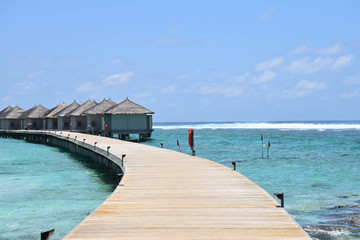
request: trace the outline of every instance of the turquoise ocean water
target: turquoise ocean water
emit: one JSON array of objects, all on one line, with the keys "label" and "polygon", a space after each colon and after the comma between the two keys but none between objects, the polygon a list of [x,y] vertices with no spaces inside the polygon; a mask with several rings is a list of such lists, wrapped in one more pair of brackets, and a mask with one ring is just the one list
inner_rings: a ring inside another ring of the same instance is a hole
[{"label": "turquoise ocean water", "polygon": [[[160,142],[167,148],[191,154],[188,144],[188,128],[194,128],[195,136],[195,147],[196,155],[221,163],[231,168],[231,161],[239,161],[237,170],[271,194],[277,192],[285,192],[285,207],[292,216],[309,234],[314,239],[360,239],[360,122],[274,122],[272,123],[159,123],[154,126],[155,130],[152,137],[146,144],[160,147]],[[263,148],[264,156],[262,158],[262,148],[261,135],[264,136]],[[267,158],[267,146],[270,140],[269,158]],[[179,140],[180,150],[177,144],[177,140]]]},{"label": "turquoise ocean water", "polygon": [[63,237],[104,201],[115,188],[115,174],[95,163],[91,160],[55,147],[29,143],[19,140],[0,138],[0,239],[40,239],[40,232],[55,229],[55,235],[50,239],[59,239]]},{"label": "turquoise ocean water", "polygon": [[[237,170],[270,193],[285,192],[285,208],[293,217],[310,235],[314,239],[360,239],[360,122],[275,122],[273,123],[156,123],[152,139],[144,144],[160,147],[160,142],[167,148],[191,154],[188,144],[188,128],[195,128],[195,154],[231,167],[230,161],[239,161]],[[56,234],[52,239],[60,239],[105,200],[115,187],[113,175],[106,169],[81,156],[72,154],[58,148],[24,142],[23,140],[0,139],[0,239],[39,239],[40,232],[54,228]],[[264,135],[263,150],[265,157],[261,157],[262,149],[261,135]],[[268,159],[267,157],[267,141],[271,142]],[[180,148],[176,145],[179,139]]]}]

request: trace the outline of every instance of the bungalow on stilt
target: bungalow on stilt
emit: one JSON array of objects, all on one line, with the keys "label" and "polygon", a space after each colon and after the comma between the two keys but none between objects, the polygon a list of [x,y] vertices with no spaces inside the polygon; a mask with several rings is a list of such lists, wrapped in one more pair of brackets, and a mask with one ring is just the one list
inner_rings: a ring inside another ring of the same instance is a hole
[{"label": "bungalow on stilt", "polygon": [[147,140],[151,135],[153,130],[152,125],[152,115],[154,112],[140,105],[133,102],[126,98],[125,100],[109,109],[105,113],[104,119],[107,126],[107,130],[110,135],[114,134],[118,134],[120,139],[124,139],[131,134],[139,134],[139,141]]}]

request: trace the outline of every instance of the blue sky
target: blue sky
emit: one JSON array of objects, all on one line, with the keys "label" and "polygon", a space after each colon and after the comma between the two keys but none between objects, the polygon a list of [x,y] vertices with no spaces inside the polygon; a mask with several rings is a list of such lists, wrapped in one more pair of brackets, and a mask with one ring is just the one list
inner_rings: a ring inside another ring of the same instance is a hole
[{"label": "blue sky", "polygon": [[0,77],[1,85],[0,108],[17,105],[25,109],[40,104],[50,108],[60,103],[83,102],[90,98],[99,101],[109,97],[118,103],[128,97],[132,100],[156,112],[153,121],[258,121],[281,120],[360,120],[360,22],[360,1],[172,1],[136,1],[0,1]]}]

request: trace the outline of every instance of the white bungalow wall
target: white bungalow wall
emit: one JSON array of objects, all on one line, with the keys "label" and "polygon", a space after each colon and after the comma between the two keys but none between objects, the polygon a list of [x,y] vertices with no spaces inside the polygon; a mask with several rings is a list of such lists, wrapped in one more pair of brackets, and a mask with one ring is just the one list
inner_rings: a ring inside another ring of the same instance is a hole
[{"label": "white bungalow wall", "polygon": [[10,129],[10,120],[8,119],[1,119],[0,122],[0,128],[3,129]]},{"label": "white bungalow wall", "polygon": [[46,121],[46,129],[54,130],[58,129],[58,119],[54,118],[47,118]]},{"label": "white bungalow wall", "polygon": [[94,131],[97,131],[104,130],[105,123],[104,121],[104,117],[101,115],[87,115],[87,126],[92,126]]},{"label": "white bungalow wall", "polygon": [[86,130],[87,128],[87,117],[85,116],[71,116],[70,119],[70,121],[72,125],[72,130]]},{"label": "white bungalow wall", "polygon": [[23,119],[22,124],[23,124],[22,128],[25,129],[29,128],[28,127],[28,124],[33,122],[30,120],[32,119]]},{"label": "white bungalow wall", "polygon": [[114,114],[116,115],[111,115],[111,129],[114,130],[147,130],[147,115],[145,114],[131,114],[133,115],[127,114]]},{"label": "white bungalow wall", "polygon": [[1,119],[0,122],[0,129],[7,129],[16,130],[21,129],[21,121],[23,120],[17,119]]},{"label": "white bungalow wall", "polygon": [[[23,119],[23,126],[22,126],[25,130],[25,128],[34,129],[44,129],[44,124],[45,120],[43,119]],[[28,126],[29,123],[30,123],[32,124]]]},{"label": "white bungalow wall", "polygon": [[58,117],[58,128],[59,130],[63,130],[64,126],[64,118],[62,117]]},{"label": "white bungalow wall", "polygon": [[10,119],[9,122],[9,129],[15,129],[13,130],[23,129],[22,126],[22,124],[23,120],[19,119]]},{"label": "white bungalow wall", "polygon": [[58,117],[58,129],[61,130],[69,130],[70,128],[70,117]]}]

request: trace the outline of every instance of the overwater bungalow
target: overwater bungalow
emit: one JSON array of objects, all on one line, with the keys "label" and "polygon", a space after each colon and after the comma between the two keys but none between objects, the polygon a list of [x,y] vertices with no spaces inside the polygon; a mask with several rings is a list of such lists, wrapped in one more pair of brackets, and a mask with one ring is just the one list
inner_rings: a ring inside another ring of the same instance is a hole
[{"label": "overwater bungalow", "polygon": [[13,107],[9,105],[9,106],[0,111],[0,117],[4,116],[4,115],[12,109],[13,109]]},{"label": "overwater bungalow", "polygon": [[83,131],[85,131],[87,128],[87,116],[85,115],[84,114],[85,111],[94,106],[97,105],[96,101],[93,101],[89,100],[84,103],[83,103],[79,106],[70,112],[65,115],[68,117],[70,117],[70,121],[72,126],[72,130]]},{"label": "overwater bungalow", "polygon": [[93,133],[97,133],[104,132],[105,130],[105,124],[104,115],[106,111],[107,110],[112,107],[116,105],[117,104],[110,99],[107,100],[105,98],[103,101],[85,111],[83,114],[86,115],[87,119],[87,131],[92,131]]},{"label": "overwater bungalow", "polygon": [[2,129],[9,129],[14,130],[21,129],[22,127],[22,122],[19,117],[23,114],[24,110],[21,108],[17,106],[8,111],[2,113],[0,120]]},{"label": "overwater bungalow", "polygon": [[0,129],[4,129],[2,125],[3,120],[5,120],[5,117],[9,111],[13,109],[13,107],[9,106],[0,111]]},{"label": "overwater bungalow", "polygon": [[81,104],[79,104],[75,101],[67,107],[66,104],[60,104],[49,110],[41,105],[35,106],[26,111],[17,106],[13,108],[9,106],[0,111],[0,129],[38,129],[61,130],[71,130],[96,134],[103,134],[110,136],[118,135],[119,139],[128,139],[130,134],[139,134],[139,140],[147,140],[151,135],[153,131],[152,124],[152,115],[154,112],[126,98],[125,100],[118,104],[109,99],[105,99],[99,103],[89,100]]},{"label": "overwater bungalow", "polygon": [[46,126],[44,117],[49,111],[50,110],[40,105],[35,106],[26,111],[19,117],[22,122],[22,128],[27,129],[37,129],[35,130],[41,129],[45,129]]},{"label": "overwater bungalow", "polygon": [[150,137],[153,130],[152,127],[152,115],[154,112],[140,105],[133,102],[126,98],[125,100],[109,109],[105,113],[104,119],[107,126],[107,130],[110,135],[114,134],[118,134],[120,139],[124,139],[130,135],[128,134],[139,134],[139,140],[146,140]]},{"label": "overwater bungalow", "polygon": [[74,102],[66,107],[60,111],[54,114],[53,113],[53,117],[57,117],[58,119],[58,128],[56,129],[63,130],[69,130],[70,128],[70,117],[66,115],[81,105],[76,102],[75,100]]},{"label": "overwater bungalow", "polygon": [[67,105],[63,103],[64,104],[60,104],[53,108],[49,110],[49,111],[44,117],[46,125],[46,129],[54,130],[58,129],[58,118],[55,114],[61,111],[65,108],[67,107]]}]

